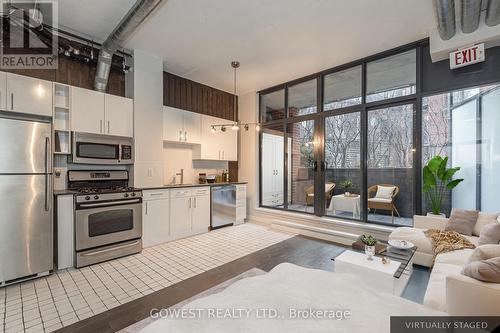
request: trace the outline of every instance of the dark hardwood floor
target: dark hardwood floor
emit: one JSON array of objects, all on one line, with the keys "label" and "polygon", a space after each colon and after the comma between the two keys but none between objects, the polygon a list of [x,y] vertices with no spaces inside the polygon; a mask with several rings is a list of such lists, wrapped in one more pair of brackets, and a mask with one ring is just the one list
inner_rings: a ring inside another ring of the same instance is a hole
[{"label": "dark hardwood floor", "polygon": [[343,247],[328,242],[302,236],[297,236],[213,269],[143,297],[127,303],[102,313],[58,330],[55,332],[115,332],[131,325],[143,319],[148,317],[152,308],[167,308],[236,276],[254,267],[267,271],[284,261],[307,267],[333,271],[333,262],[331,258],[343,251]]}]

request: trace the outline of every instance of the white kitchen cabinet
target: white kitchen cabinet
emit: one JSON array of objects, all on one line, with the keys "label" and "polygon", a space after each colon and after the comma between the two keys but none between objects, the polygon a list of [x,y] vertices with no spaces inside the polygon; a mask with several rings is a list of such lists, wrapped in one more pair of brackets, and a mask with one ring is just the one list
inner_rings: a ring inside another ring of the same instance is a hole
[{"label": "white kitchen cabinet", "polygon": [[63,195],[57,196],[57,253],[57,266],[58,270],[74,267],[74,256],[75,252],[74,237],[74,199],[72,194],[70,195]]},{"label": "white kitchen cabinet", "polygon": [[104,134],[104,93],[87,89],[75,87],[71,87],[71,128],[73,131],[100,134]]},{"label": "white kitchen cabinet", "polygon": [[102,93],[97,91],[75,87],[71,87],[71,127],[73,131],[100,134],[112,135],[129,137],[133,137],[133,100],[126,98]]},{"label": "white kitchen cabinet", "polygon": [[142,238],[144,247],[148,247],[164,243],[170,241],[170,191],[167,189],[161,189],[159,190],[147,190],[143,191],[143,236]]},{"label": "white kitchen cabinet", "polygon": [[[219,118],[203,115],[201,117],[201,145],[193,150],[193,158],[201,160],[212,160],[237,161],[237,139],[238,131],[232,130],[231,127],[231,121]],[[219,126],[214,133],[211,129],[211,125],[228,125],[224,133]]]},{"label": "white kitchen cabinet", "polygon": [[201,144],[201,115],[196,113],[186,111],[172,107],[164,106],[163,109],[163,141],[177,142],[191,144]]},{"label": "white kitchen cabinet", "polygon": [[7,94],[6,88],[7,80],[7,73],[3,72],[0,72],[0,110],[6,110],[7,108],[6,98]]},{"label": "white kitchen cabinet", "polygon": [[105,102],[104,110],[105,130],[105,134],[128,137],[133,137],[133,100],[128,98],[107,94],[105,94],[104,102]]},{"label": "white kitchen cabinet", "polygon": [[192,206],[191,189],[172,189],[170,203],[171,207],[170,212],[170,218],[171,234],[174,239],[185,237],[191,235],[191,224]]},{"label": "white kitchen cabinet", "polygon": [[242,224],[246,218],[246,208],[247,192],[246,188],[248,187],[244,184],[239,184],[237,185],[236,186],[236,218],[235,225]]},{"label": "white kitchen cabinet", "polygon": [[52,82],[20,75],[10,73],[6,73],[6,110],[9,111],[46,116],[52,116],[53,110],[53,86]]},{"label": "white kitchen cabinet", "polygon": [[204,187],[202,188],[196,188],[192,190],[192,198],[193,202],[192,209],[192,225],[191,230],[192,234],[197,234],[201,233],[208,232],[210,227],[210,212],[211,208],[210,189],[209,187]]},{"label": "white kitchen cabinet", "polygon": [[171,189],[171,193],[170,206],[171,204],[170,215],[171,235],[173,239],[180,238],[209,231],[210,223],[210,208],[211,204],[210,197],[210,187],[196,187],[194,188]]}]

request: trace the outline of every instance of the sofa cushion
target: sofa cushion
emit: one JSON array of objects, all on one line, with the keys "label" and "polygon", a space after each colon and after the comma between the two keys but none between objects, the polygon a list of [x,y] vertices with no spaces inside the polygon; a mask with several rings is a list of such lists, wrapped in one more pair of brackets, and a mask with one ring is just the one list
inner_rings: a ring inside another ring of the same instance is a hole
[{"label": "sofa cushion", "polygon": [[494,244],[499,244],[500,242],[500,223],[496,222],[492,223],[491,223],[484,226],[481,231],[479,241],[479,245]]},{"label": "sofa cushion", "polygon": [[478,211],[458,209],[454,208],[451,213],[447,226],[445,227],[445,231],[455,231],[461,234],[471,236],[478,218]]},{"label": "sofa cushion", "polygon": [[491,214],[489,213],[479,212],[476,224],[475,224],[473,232],[473,235],[478,236],[479,236],[482,229],[485,225],[492,223],[498,222],[497,220],[499,217],[499,213],[495,213]]},{"label": "sofa cushion", "polygon": [[467,263],[484,260],[496,257],[500,257],[500,245],[497,245],[489,244],[487,245],[482,245],[473,250],[472,254],[469,257]]},{"label": "sofa cushion", "polygon": [[409,227],[399,227],[392,232],[389,236],[389,239],[400,240],[404,240],[412,242],[416,246],[418,252],[422,252],[428,254],[433,254],[432,242],[429,238],[424,235],[424,229],[413,228]]},{"label": "sofa cushion", "polygon": [[459,250],[448,252],[441,253],[436,256],[435,260],[435,264],[441,263],[457,265],[462,267],[467,264],[469,259],[472,255],[475,250],[473,249],[462,249],[460,250]]},{"label": "sofa cushion", "polygon": [[483,282],[500,283],[500,257],[494,257],[494,258],[478,261],[476,261],[469,263],[463,268],[462,273],[465,275]]},{"label": "sofa cushion", "polygon": [[445,263],[435,263],[430,276],[426,292],[424,298],[424,305],[428,306],[437,310],[446,311],[446,277],[450,275],[460,275],[463,266]]}]

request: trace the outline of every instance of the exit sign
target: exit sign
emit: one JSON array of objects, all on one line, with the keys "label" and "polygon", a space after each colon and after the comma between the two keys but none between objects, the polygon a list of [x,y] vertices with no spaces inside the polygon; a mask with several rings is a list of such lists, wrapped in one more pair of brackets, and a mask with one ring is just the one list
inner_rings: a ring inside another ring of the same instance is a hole
[{"label": "exit sign", "polygon": [[450,69],[460,68],[466,66],[485,61],[484,42],[473,46],[460,49],[456,51],[450,53]]}]

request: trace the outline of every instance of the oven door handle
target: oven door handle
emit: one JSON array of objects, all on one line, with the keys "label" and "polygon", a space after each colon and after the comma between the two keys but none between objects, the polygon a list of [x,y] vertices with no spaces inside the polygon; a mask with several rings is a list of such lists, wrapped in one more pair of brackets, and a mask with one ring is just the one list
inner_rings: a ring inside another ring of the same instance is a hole
[{"label": "oven door handle", "polygon": [[133,200],[126,200],[107,202],[103,203],[99,203],[79,204],[79,207],[83,208],[102,207],[109,206],[113,206],[119,204],[131,204],[138,203],[142,200],[140,199],[137,199]]},{"label": "oven door handle", "polygon": [[108,252],[130,247],[137,245],[139,242],[140,241],[136,241],[133,243],[127,244],[113,247],[111,248],[100,250],[95,251],[87,253],[83,253],[80,255],[85,256],[92,256]]}]

